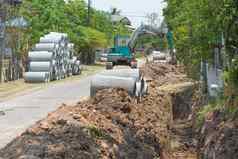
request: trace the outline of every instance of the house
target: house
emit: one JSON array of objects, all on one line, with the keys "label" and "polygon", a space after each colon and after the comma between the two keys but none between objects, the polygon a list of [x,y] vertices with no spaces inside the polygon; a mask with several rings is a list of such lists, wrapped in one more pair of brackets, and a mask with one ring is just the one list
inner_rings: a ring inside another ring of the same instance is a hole
[{"label": "house", "polygon": [[131,22],[127,17],[120,15],[116,14],[112,14],[114,15],[111,15],[111,21],[115,24],[120,23],[126,25],[131,26]]}]

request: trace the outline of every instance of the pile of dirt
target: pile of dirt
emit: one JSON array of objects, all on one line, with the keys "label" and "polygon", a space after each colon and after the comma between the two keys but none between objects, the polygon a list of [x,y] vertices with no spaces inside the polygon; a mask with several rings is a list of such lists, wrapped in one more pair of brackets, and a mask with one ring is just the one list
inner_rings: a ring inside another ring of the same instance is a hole
[{"label": "pile of dirt", "polygon": [[187,78],[184,71],[184,67],[180,66],[170,65],[163,63],[153,63],[145,65],[146,66],[142,68],[142,71],[145,75],[145,77],[151,79],[155,82],[156,86],[160,86],[170,84],[180,83],[182,82],[189,81],[191,80]]},{"label": "pile of dirt", "polygon": [[134,99],[129,96],[127,92],[121,89],[112,89],[102,90],[97,93],[96,97],[87,101],[81,102],[73,106],[68,106],[64,105],[54,112],[50,113],[48,117],[38,122],[24,133],[10,143],[0,151],[0,158],[9,159],[69,159],[107,158],[152,159],[160,157],[161,151],[168,148],[170,144],[170,127],[172,124],[172,106],[171,97],[164,91],[160,91],[159,87],[164,84],[171,84],[183,81],[188,81],[179,68],[165,64],[149,64],[143,69],[146,76],[152,79],[149,85],[149,94],[138,103]]},{"label": "pile of dirt", "polygon": [[180,66],[161,64],[154,63],[154,64],[147,65],[142,69],[146,77],[151,77],[153,85],[158,86],[159,92],[163,94],[167,92],[167,97],[169,97],[171,102],[171,111],[170,115],[172,119],[167,132],[169,133],[169,140],[167,143],[169,146],[163,148],[163,157],[167,159],[197,159],[197,150],[196,152],[197,145],[197,141],[194,134],[192,116],[193,110],[200,106],[203,100],[205,99],[201,99],[200,100],[201,96],[199,88],[200,84],[188,78],[185,74],[184,67]]},{"label": "pile of dirt", "polygon": [[151,158],[159,157],[160,146],[159,135],[163,131],[167,131],[167,126],[164,122],[164,117],[168,115],[157,106],[168,104],[163,95],[156,96],[158,102],[154,102],[155,98],[153,97],[142,99],[146,106],[142,104],[137,104],[129,96],[126,91],[118,89],[100,90],[95,98],[85,102],[80,103],[75,106],[63,106],[53,113],[49,114],[47,118],[39,122],[13,141],[0,151],[0,156],[9,159],[15,159],[19,158],[23,159],[38,158],[68,158],[128,158]]}]

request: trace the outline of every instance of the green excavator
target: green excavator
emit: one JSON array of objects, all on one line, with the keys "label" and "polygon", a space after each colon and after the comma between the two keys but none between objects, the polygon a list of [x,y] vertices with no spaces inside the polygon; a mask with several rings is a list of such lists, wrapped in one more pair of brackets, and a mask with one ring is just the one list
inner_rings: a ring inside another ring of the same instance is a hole
[{"label": "green excavator", "polygon": [[[107,63],[106,67],[107,69],[111,69],[114,67],[112,66],[124,64],[130,66],[132,67],[130,68],[137,68],[137,62],[135,58],[135,50],[137,39],[142,36],[146,34],[150,34],[154,36],[161,36],[161,37],[165,36],[166,33],[162,32],[163,31],[159,28],[157,28],[147,25],[142,25],[139,27],[132,33],[131,37],[129,36],[125,36],[117,35],[114,39],[114,47],[110,49],[110,51],[107,57]],[[172,33],[170,32],[168,32],[166,36],[167,36],[169,47],[172,51],[173,49],[173,42]]]},{"label": "green excavator", "polygon": [[[146,95],[148,89],[146,81],[143,76],[143,75],[139,69],[137,69],[137,62],[135,58],[135,52],[134,52],[136,45],[137,39],[145,34],[151,34],[155,36],[159,36],[164,37],[166,34],[159,28],[155,28],[147,25],[143,25],[136,29],[133,33],[131,37],[125,36],[115,36],[114,47],[110,51],[107,58],[107,70],[104,71],[95,75],[91,81],[91,85],[90,90],[92,98],[96,93],[99,89],[112,88],[122,88],[128,91],[129,95],[137,97],[139,100],[141,96]],[[122,64],[123,63],[132,67],[125,70],[125,68],[121,69],[113,69],[112,70],[113,66]],[[173,50],[172,42],[172,38],[168,40],[171,49],[170,54]],[[171,38],[172,33],[168,33],[166,38]]]}]

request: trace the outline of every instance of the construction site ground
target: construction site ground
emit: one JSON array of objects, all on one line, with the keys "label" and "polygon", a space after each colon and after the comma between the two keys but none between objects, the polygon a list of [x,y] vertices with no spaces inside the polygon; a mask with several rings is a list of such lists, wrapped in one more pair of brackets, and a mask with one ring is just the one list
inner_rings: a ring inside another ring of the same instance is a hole
[{"label": "construction site ground", "polygon": [[56,111],[49,113],[46,118],[36,123],[12,141],[0,151],[0,158],[9,159],[71,159],[106,158],[147,159],[163,158],[180,159],[196,159],[195,145],[196,143],[191,135],[191,123],[188,119],[191,112],[191,107],[197,103],[193,101],[196,88],[196,84],[185,76],[182,67],[165,64],[157,63],[155,64],[148,64],[142,68],[147,80],[150,81],[148,95],[142,98],[140,102],[134,98],[130,97],[127,92],[121,89],[110,89],[99,91],[95,98],[90,99],[73,104],[67,103],[60,106]]}]

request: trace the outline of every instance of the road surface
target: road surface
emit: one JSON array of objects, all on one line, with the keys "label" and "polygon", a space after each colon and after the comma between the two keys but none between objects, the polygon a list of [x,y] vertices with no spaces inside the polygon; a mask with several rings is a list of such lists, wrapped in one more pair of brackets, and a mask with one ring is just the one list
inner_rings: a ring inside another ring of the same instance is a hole
[{"label": "road surface", "polygon": [[[5,115],[0,115],[0,149],[2,148],[11,141],[18,135],[25,131],[28,127],[34,124],[35,122],[40,120],[47,116],[48,113],[54,111],[63,104],[61,103],[69,104],[73,104],[77,102],[81,99],[85,97],[90,97],[90,82],[93,75],[74,81],[67,81],[63,83],[59,83],[54,85],[50,85],[48,88],[40,90],[29,92],[10,100],[4,102],[0,102],[0,110],[4,110]],[[142,59],[138,60],[138,65],[141,66],[146,62]]]},{"label": "road surface", "polygon": [[15,98],[8,101],[2,102],[0,104],[0,110],[4,110],[5,115],[0,115],[0,148],[2,148],[8,143],[12,140],[18,135],[19,135],[27,128],[32,125],[37,121],[44,118],[50,112],[55,110],[64,103],[68,104],[71,103],[75,103],[79,101],[82,97],[86,97],[90,95],[90,80],[93,76],[89,76],[76,81],[68,81],[64,83],[59,83],[48,87],[48,88],[32,92],[24,93],[26,94]]}]

